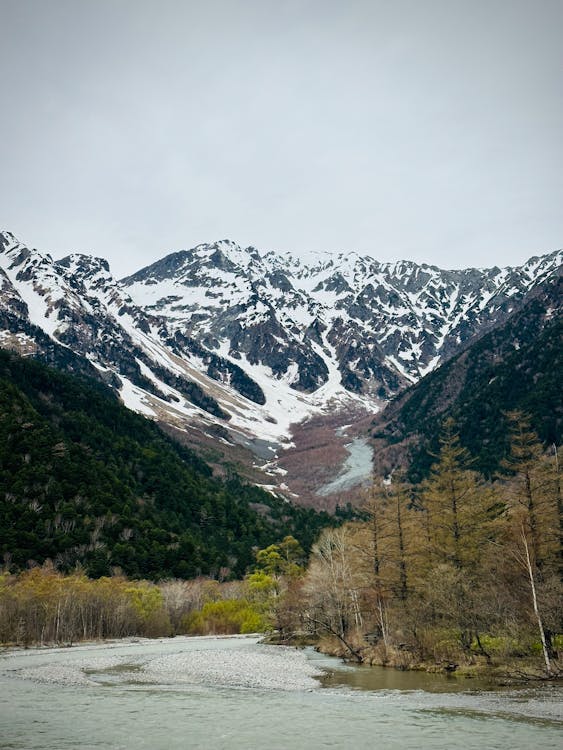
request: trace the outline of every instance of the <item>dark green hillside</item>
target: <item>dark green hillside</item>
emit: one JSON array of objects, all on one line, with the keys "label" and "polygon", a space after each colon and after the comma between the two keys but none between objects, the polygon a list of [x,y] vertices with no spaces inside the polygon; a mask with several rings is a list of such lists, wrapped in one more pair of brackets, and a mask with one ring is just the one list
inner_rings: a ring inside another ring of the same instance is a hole
[{"label": "dark green hillside", "polygon": [[393,461],[409,462],[411,479],[418,480],[427,474],[438,447],[438,436],[444,420],[451,416],[455,421],[463,444],[475,458],[475,467],[489,476],[497,470],[508,448],[508,427],[505,411],[520,410],[530,414],[533,427],[545,444],[560,444],[563,419],[563,321],[560,308],[563,290],[563,278],[559,278],[538,288],[532,298],[502,326],[488,333],[463,352],[437,369],[392,402],[374,424],[373,434],[377,445],[381,471],[389,470]]},{"label": "dark green hillside", "polygon": [[125,408],[107,387],[87,378],[61,373],[38,362],[0,351],[0,559],[4,556],[13,569],[25,567],[31,559],[39,563],[50,557],[61,570],[69,570],[80,562],[91,576],[105,575],[118,566],[129,576],[157,579],[170,576],[185,577],[217,572],[224,567],[239,576],[253,560],[253,548],[266,546],[292,533],[307,548],[321,526],[330,524],[328,516],[292,506],[234,478],[225,483],[214,478],[208,466],[191,451],[175,443],[149,421]]}]

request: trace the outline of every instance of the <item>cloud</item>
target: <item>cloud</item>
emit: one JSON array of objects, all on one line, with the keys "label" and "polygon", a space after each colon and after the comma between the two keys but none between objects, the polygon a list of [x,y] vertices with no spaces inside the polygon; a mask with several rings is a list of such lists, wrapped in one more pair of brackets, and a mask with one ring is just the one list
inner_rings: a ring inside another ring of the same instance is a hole
[{"label": "cloud", "polygon": [[306,254],[311,250],[356,249],[384,260],[405,257],[451,266],[506,264],[562,245],[563,107],[560,92],[562,5],[498,0],[484,4],[453,2],[248,2],[229,0],[206,2],[29,2],[4,2],[0,76],[4,105],[0,128],[2,224],[32,244],[61,255],[72,249],[108,256],[116,273],[127,273],[170,250],[228,236],[240,243]]}]

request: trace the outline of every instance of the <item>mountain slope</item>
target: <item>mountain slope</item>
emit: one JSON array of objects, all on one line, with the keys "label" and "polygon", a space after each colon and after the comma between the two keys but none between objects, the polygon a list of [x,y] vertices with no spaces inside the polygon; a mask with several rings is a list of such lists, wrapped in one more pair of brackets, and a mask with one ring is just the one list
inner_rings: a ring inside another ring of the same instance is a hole
[{"label": "mountain slope", "polygon": [[9,235],[0,236],[0,272],[2,279],[2,293],[0,309],[38,326],[49,336],[69,349],[87,357],[101,370],[111,370],[120,375],[123,388],[142,398],[143,391],[165,402],[185,400],[218,417],[228,418],[213,398],[169,360],[168,352],[158,345],[158,320],[147,316],[136,307],[111,276],[107,262],[101,259],[75,255],[54,263],[51,257],[26,248]]},{"label": "mountain slope", "polygon": [[[290,424],[316,413],[334,399],[369,405],[393,395],[461,348],[475,335],[504,321],[518,301],[560,265],[562,253],[531,259],[522,268],[452,271],[406,262],[387,264],[353,254],[322,257],[318,264],[306,265],[296,259],[239,247],[228,240],[172,254],[118,283],[111,275],[106,260],[75,254],[57,261],[25,247],[7,232],[0,236],[1,307],[41,327],[47,335],[88,358],[100,369],[111,370],[122,378],[122,397],[149,413],[157,400],[191,416],[203,416],[189,404],[226,423],[252,432],[252,422],[262,422],[262,438],[288,437]],[[264,432],[264,423],[277,424]]]},{"label": "mountain slope", "polygon": [[164,316],[172,328],[187,331],[208,346],[230,357],[246,358],[250,364],[269,367],[275,377],[287,381],[296,391],[311,392],[327,382],[331,367],[337,370],[346,390],[386,397],[423,375],[452,354],[468,339],[505,319],[516,301],[552,272],[561,263],[562,253],[531,259],[521,268],[449,271],[409,262],[383,263],[354,254],[322,255],[318,263],[307,265],[292,257],[281,257],[272,252],[262,255],[254,248],[243,249],[227,240],[170,255],[121,281],[135,302],[146,311]]},{"label": "mountain slope", "polygon": [[79,562],[92,576],[108,574],[115,565],[129,575],[151,578],[233,572],[240,576],[253,561],[253,550],[277,541],[289,532],[297,536],[305,547],[311,544],[320,526],[329,523],[328,517],[295,507],[233,477],[225,482],[214,478],[205,462],[164,435],[154,424],[124,407],[106,386],[86,378],[62,374],[37,362],[0,351],[0,553],[11,566],[22,568],[31,560],[40,563],[51,557],[60,569],[71,569]]},{"label": "mountain slope", "polygon": [[475,459],[475,467],[489,475],[495,472],[507,451],[508,429],[505,411],[520,410],[530,414],[534,428],[546,444],[560,444],[563,424],[563,392],[561,386],[561,374],[563,370],[563,320],[562,316],[563,276],[559,273],[536,288],[503,325],[492,330],[399,396],[376,418],[372,432],[376,446],[376,463],[378,472],[387,473],[396,465],[409,462],[411,477],[417,480],[426,474],[438,448],[438,436],[443,421],[451,416],[457,424],[462,442]]},{"label": "mountain slope", "polygon": [[312,465],[312,452],[303,453],[303,431],[313,419],[319,426],[322,441],[341,439],[340,462],[347,454],[344,426],[370,418],[387,400],[466,347],[477,336],[502,324],[519,304],[560,267],[562,252],[531,259],[519,268],[449,271],[408,262],[385,264],[354,254],[323,255],[310,264],[271,252],[265,254],[224,241],[174,253],[121,281],[114,279],[105,260],[75,253],[55,262],[49,255],[29,249],[7,232],[0,235],[0,346],[31,354],[59,366],[98,376],[116,390],[126,405],[167,427],[191,445],[204,444],[218,455],[217,463],[235,461],[247,466],[248,475],[265,472],[264,484],[280,486],[279,476],[288,470],[276,462],[292,448],[311,476],[302,476],[299,488],[292,488],[291,466],[284,479],[285,491],[316,493],[319,476],[339,471],[324,451],[325,466]]},{"label": "mountain slope", "polygon": [[4,330],[0,331],[0,343],[23,352],[39,349],[28,327],[34,324],[53,340],[87,359],[102,373],[115,376],[122,400],[132,408],[148,416],[181,429],[196,429],[215,434],[215,438],[250,447],[262,457],[271,457],[274,445],[290,438],[290,425],[308,416],[335,398],[365,403],[363,399],[347,393],[337,372],[332,373],[325,385],[308,398],[286,385],[263,367],[253,368],[233,357],[224,357],[220,351],[213,351],[180,327],[171,327],[165,317],[137,306],[123,287],[112,277],[104,260],[75,254],[56,262],[49,256],[27,248],[6,232],[0,237],[0,312],[4,311]]}]

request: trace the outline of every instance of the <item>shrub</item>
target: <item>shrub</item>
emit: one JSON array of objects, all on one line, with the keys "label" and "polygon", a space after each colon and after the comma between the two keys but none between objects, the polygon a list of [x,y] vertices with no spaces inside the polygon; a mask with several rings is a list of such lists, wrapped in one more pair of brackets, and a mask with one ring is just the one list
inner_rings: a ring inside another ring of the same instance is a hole
[{"label": "shrub", "polygon": [[269,623],[266,617],[254,606],[245,599],[234,599],[230,600],[213,601],[205,603],[201,609],[194,612],[185,617],[182,624],[186,633],[203,635],[214,634],[219,635],[252,633],[253,632],[263,632],[268,629]]}]

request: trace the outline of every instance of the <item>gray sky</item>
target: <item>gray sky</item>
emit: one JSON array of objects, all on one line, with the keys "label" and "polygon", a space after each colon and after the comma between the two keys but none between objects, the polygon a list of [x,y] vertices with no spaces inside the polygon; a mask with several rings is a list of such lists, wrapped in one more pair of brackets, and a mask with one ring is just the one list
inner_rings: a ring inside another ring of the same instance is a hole
[{"label": "gray sky", "polygon": [[563,2],[559,0],[287,0],[0,0],[0,93],[0,227],[11,230],[26,243],[59,256],[71,251],[91,252],[108,258],[116,275],[129,273],[173,250],[228,237],[242,244],[306,255],[311,250],[355,250],[383,260],[407,258],[448,267],[513,264],[563,246]]}]

